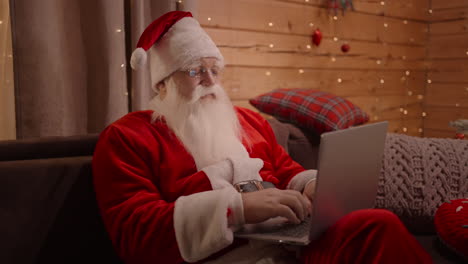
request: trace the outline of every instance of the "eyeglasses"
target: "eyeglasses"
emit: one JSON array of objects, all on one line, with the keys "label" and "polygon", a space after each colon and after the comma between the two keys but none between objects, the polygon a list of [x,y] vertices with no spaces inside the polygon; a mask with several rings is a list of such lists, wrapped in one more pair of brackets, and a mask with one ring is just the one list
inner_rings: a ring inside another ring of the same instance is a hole
[{"label": "eyeglasses", "polygon": [[219,76],[223,70],[217,67],[210,68],[208,69],[204,67],[197,67],[199,68],[194,68],[185,70],[181,70],[184,72],[189,76],[193,78],[200,78],[202,74],[206,74],[209,71],[214,78],[220,77]]}]

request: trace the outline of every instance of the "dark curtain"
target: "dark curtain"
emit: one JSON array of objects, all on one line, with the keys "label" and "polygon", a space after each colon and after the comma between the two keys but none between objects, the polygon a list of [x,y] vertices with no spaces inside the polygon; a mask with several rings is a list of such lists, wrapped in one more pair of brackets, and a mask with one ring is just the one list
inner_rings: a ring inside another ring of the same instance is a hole
[{"label": "dark curtain", "polygon": [[108,125],[130,111],[146,109],[147,103],[151,98],[150,79],[148,71],[134,72],[130,69],[129,59],[140,35],[149,23],[164,13],[171,10],[193,8],[196,1],[186,1],[182,4],[175,0],[54,0],[31,1],[25,0],[10,0],[10,8],[12,32],[17,138],[79,135],[99,132]]}]

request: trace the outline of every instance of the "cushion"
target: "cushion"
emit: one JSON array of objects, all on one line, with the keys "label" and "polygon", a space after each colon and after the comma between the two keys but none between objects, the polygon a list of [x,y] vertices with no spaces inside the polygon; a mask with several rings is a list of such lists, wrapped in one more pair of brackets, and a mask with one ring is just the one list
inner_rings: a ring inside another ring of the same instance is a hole
[{"label": "cushion", "polygon": [[303,128],[310,129],[319,134],[330,131],[338,130],[365,123],[369,120],[368,115],[357,106],[343,98],[326,92],[308,89],[278,89],[258,96],[250,100],[250,103],[261,112],[271,115],[282,121],[293,123]]},{"label": "cushion", "polygon": [[434,224],[438,235],[440,239],[446,246],[454,251],[468,260],[468,198],[462,199],[451,200],[450,202],[444,203],[438,208],[434,217]]},{"label": "cushion", "polygon": [[468,141],[462,140],[438,138],[424,138],[392,133],[387,133],[384,154],[376,199],[376,207],[388,209],[397,214],[406,226],[412,233],[429,235],[435,234],[434,217],[437,208],[444,202],[468,196]]}]

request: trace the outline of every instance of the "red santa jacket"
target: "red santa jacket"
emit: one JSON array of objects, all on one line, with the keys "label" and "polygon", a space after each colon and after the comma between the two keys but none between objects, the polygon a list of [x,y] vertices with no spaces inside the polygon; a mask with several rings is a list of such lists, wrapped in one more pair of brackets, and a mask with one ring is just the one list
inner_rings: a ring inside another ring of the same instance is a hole
[{"label": "red santa jacket", "polygon": [[[243,221],[242,201],[239,194],[232,188],[213,188],[213,179],[227,171],[209,168],[197,171],[194,160],[163,120],[151,122],[153,111],[141,111],[128,114],[106,128],[101,134],[93,156],[93,176],[96,195],[103,221],[118,254],[127,263],[172,263],[195,262],[210,256],[233,243],[232,229],[228,223],[226,212],[231,208],[238,219],[233,221]],[[273,132],[267,121],[253,111],[235,107],[240,123],[251,144],[246,148],[251,158],[257,158],[263,160],[263,166],[258,173],[263,180],[272,182],[280,189],[290,188],[301,190],[309,179],[314,177],[292,159],[277,142]]]}]

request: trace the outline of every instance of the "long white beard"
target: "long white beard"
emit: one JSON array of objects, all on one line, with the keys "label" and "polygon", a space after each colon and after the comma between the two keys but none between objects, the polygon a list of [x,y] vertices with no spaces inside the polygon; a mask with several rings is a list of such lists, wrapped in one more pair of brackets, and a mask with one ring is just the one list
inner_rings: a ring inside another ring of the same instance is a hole
[{"label": "long white beard", "polygon": [[[167,96],[161,101],[157,95],[150,103],[150,108],[156,112],[153,115],[153,120],[164,115],[167,124],[174,132],[194,159],[198,170],[211,165],[230,157],[248,157],[248,154],[241,142],[242,132],[238,119],[233,106],[223,88],[219,85],[215,85],[209,88],[201,86],[196,87],[193,93],[192,99],[188,100],[180,96],[180,95],[174,82],[171,77],[166,83],[167,89]],[[210,93],[215,94],[215,99],[209,98],[200,100],[201,97]]]}]

